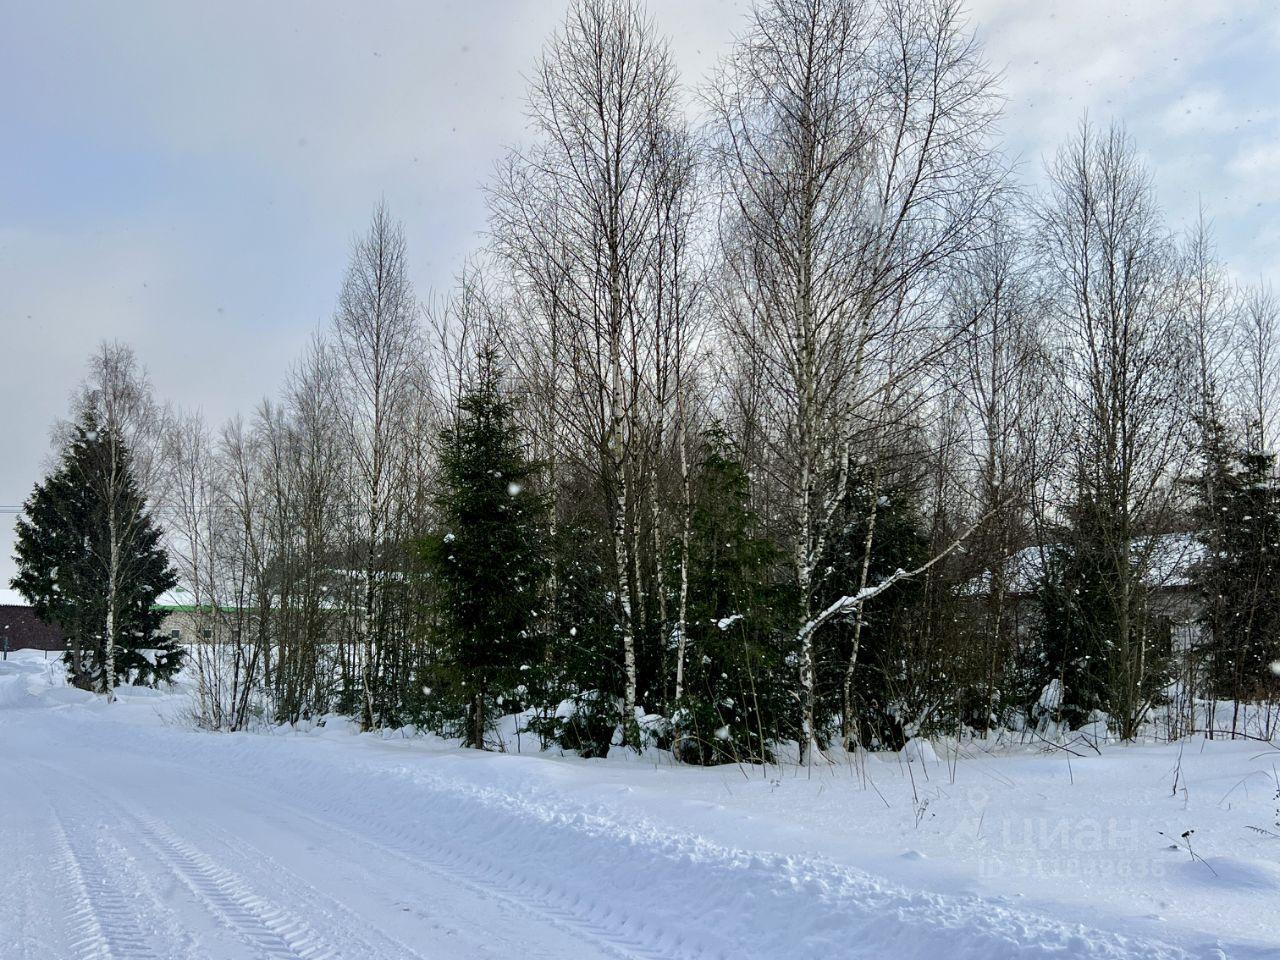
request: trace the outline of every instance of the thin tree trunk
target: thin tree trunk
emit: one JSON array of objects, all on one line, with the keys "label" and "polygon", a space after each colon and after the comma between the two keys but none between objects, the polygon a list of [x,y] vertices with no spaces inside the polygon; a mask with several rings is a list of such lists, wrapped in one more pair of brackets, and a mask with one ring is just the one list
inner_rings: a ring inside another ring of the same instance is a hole
[{"label": "thin tree trunk", "polygon": [[117,510],[117,493],[119,485],[118,470],[117,438],[111,434],[111,463],[110,484],[108,493],[109,561],[105,648],[103,670],[103,690],[109,703],[115,700],[114,690],[116,681],[114,663],[117,599],[119,583],[120,549]]},{"label": "thin tree trunk", "polygon": [[[852,696],[853,682],[858,662],[865,609],[859,604],[855,618],[851,650],[843,681],[842,698],[842,738],[846,751],[854,747],[854,731]],[[858,593],[862,592],[868,585],[869,570],[879,510],[879,467],[877,467],[876,481],[872,490],[873,503],[868,519],[868,526],[858,584]]]}]

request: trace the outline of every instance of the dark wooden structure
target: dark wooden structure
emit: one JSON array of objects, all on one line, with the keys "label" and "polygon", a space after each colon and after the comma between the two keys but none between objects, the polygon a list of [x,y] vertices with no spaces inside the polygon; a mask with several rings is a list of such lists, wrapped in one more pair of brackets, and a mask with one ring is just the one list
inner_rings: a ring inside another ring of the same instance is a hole
[{"label": "dark wooden structure", "polygon": [[35,649],[49,651],[61,651],[65,649],[65,637],[58,627],[45,624],[38,619],[30,606],[0,604],[0,651],[4,650]]}]

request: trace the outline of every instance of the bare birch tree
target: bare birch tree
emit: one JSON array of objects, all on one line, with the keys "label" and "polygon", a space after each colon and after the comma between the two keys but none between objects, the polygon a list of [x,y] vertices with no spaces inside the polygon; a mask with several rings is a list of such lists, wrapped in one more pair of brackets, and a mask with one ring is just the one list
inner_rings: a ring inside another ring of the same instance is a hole
[{"label": "bare birch tree", "polygon": [[1077,545],[1107,570],[1109,601],[1114,617],[1113,635],[1097,638],[1107,655],[1107,684],[1121,735],[1131,738],[1146,715],[1156,662],[1142,590],[1153,574],[1157,548],[1177,500],[1173,482],[1189,458],[1188,405],[1192,362],[1180,305],[1175,250],[1154,203],[1150,179],[1126,133],[1116,125],[1100,133],[1084,121],[1075,137],[1061,149],[1051,167],[1052,193],[1040,213],[1040,241],[1064,363],[1068,417],[1073,426],[1073,503],[1068,507],[1087,522],[1087,541]]},{"label": "bare birch tree", "polygon": [[970,545],[969,555],[977,562],[968,572],[982,583],[984,607],[979,641],[983,646],[988,725],[995,712],[998,685],[1017,639],[1010,593],[1019,572],[1011,566],[1015,552],[1035,541],[1034,495],[1055,465],[1063,446],[1056,375],[1044,326],[1046,319],[1042,297],[1038,293],[1026,238],[1020,235],[1007,213],[998,213],[991,223],[988,243],[960,261],[947,300],[958,331],[954,352],[948,356],[949,400],[954,398],[966,428],[964,480],[976,514],[994,513],[982,536]]},{"label": "bare birch tree", "polygon": [[403,227],[393,219],[382,202],[375,209],[368,232],[354,242],[350,265],[333,322],[334,349],[342,375],[340,408],[354,466],[352,498],[360,506],[355,526],[359,541],[353,559],[364,584],[360,678],[362,695],[361,722],[363,729],[371,729],[384,706],[381,676],[384,658],[391,655],[385,592],[396,484],[395,468],[410,400],[414,366],[419,349],[415,295],[408,275]]},{"label": "bare birch tree", "polygon": [[[882,395],[886,363],[913,331],[899,323],[914,294],[948,258],[970,246],[976,217],[1000,186],[1001,178],[988,162],[985,137],[996,111],[990,79],[953,3],[927,0],[775,0],[756,9],[749,33],[723,67],[709,97],[728,214],[721,230],[730,280],[729,335],[746,341],[745,351],[762,359],[762,417],[774,425],[765,438],[789,515],[798,607],[797,656],[800,681],[801,749],[810,758],[816,747],[814,632],[815,565],[826,546],[837,506],[844,498],[850,457],[859,431],[877,420],[871,409]],[[897,359],[897,375],[910,380],[913,365]],[[836,603],[834,609],[851,615],[860,605]]]},{"label": "bare birch tree", "polygon": [[570,6],[561,30],[548,42],[531,79],[530,118],[538,142],[510,159],[491,190],[496,247],[542,313],[547,337],[576,402],[563,408],[584,452],[593,458],[610,526],[615,609],[622,653],[624,742],[640,745],[635,713],[638,700],[637,634],[643,610],[639,573],[642,508],[639,467],[645,444],[638,426],[644,379],[651,368],[654,348],[652,271],[659,220],[656,184],[663,131],[678,129],[674,70],[669,52],[638,3],[628,0],[579,0]]},{"label": "bare birch tree", "polygon": [[1236,314],[1235,346],[1239,364],[1237,402],[1244,413],[1251,443],[1258,451],[1274,453],[1280,436],[1280,320],[1280,300],[1270,286],[1260,284],[1247,290]]}]

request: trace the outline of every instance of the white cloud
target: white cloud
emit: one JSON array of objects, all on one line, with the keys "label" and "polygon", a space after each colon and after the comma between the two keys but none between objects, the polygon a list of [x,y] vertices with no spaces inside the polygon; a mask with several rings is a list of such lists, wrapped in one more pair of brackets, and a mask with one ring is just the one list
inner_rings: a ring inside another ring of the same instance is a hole
[{"label": "white cloud", "polygon": [[1280,190],[1280,144],[1270,142],[1245,146],[1234,157],[1228,167],[1229,171],[1239,177],[1260,182],[1265,181],[1271,182]]},{"label": "white cloud", "polygon": [[1219,89],[1196,89],[1188,92],[1169,105],[1161,114],[1159,128],[1171,137],[1192,138],[1230,133],[1248,133],[1252,131],[1263,131],[1275,125],[1280,115],[1270,104],[1247,103],[1238,98],[1230,99]]},{"label": "white cloud", "polygon": [[1152,0],[1082,0],[1028,4],[1019,0],[976,0],[972,13],[992,64],[1004,70],[1011,101],[1011,124],[1028,140],[1056,142],[1086,109],[1101,119],[1126,115],[1129,107],[1151,96],[1178,95],[1206,58],[1226,48],[1242,22],[1261,7],[1255,0],[1169,0],[1163,3]]}]

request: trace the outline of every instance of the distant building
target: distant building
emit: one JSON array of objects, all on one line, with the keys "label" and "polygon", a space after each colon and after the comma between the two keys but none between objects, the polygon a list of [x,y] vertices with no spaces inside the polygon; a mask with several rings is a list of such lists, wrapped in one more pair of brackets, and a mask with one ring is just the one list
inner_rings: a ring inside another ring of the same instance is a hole
[{"label": "distant building", "polygon": [[[34,610],[19,593],[12,590],[0,590],[0,651],[8,644],[7,650],[34,649],[60,652],[66,650],[66,638],[60,627],[43,623],[36,616]],[[211,639],[211,632],[207,628],[209,616],[200,616],[200,610],[193,605],[189,595],[179,588],[160,597],[156,607],[165,613],[159,633],[182,643]]]},{"label": "distant building", "polygon": [[159,631],[161,635],[181,644],[213,640],[214,608],[208,605],[195,605],[193,596],[183,587],[179,586],[159,597],[154,608],[165,613]]},{"label": "distant building", "polygon": [[0,651],[7,650],[34,649],[48,651],[63,651],[65,647],[65,636],[58,627],[45,624],[37,618],[31,606],[16,591],[0,590]]},{"label": "distant building", "polygon": [[[1151,611],[1168,626],[1173,651],[1185,654],[1202,638],[1203,602],[1196,584],[1196,567],[1204,558],[1204,547],[1192,533],[1162,534],[1151,540],[1135,540],[1133,546],[1134,552],[1149,552],[1149,559],[1143,582],[1149,593]],[[1040,625],[1041,613],[1037,591],[1044,576],[1044,562],[1053,545],[1027,547],[1010,558],[1005,569],[1009,610],[1018,634],[1026,634]],[[989,588],[990,576],[986,574],[971,583],[969,590],[971,596],[984,596]]]}]

